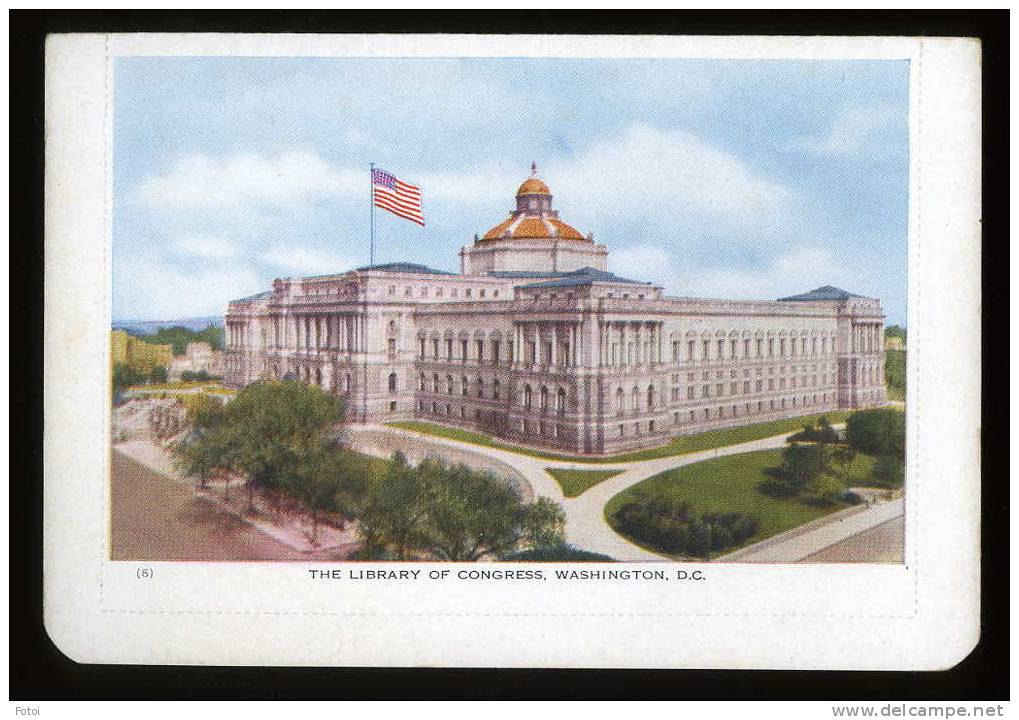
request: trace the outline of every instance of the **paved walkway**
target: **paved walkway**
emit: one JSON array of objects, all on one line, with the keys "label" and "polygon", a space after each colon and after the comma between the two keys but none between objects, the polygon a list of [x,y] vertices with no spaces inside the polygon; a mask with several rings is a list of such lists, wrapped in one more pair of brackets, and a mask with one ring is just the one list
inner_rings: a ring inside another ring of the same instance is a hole
[{"label": "paved walkway", "polygon": [[[579,548],[606,555],[620,561],[636,562],[669,560],[670,558],[640,548],[614,531],[604,517],[604,505],[618,493],[648,478],[668,470],[718,457],[783,447],[790,432],[766,438],[710,450],[649,460],[614,463],[589,463],[543,459],[495,448],[487,447],[389,426],[369,425],[352,428],[355,443],[359,428],[375,432],[392,433],[405,437],[412,437],[433,446],[444,446],[484,453],[511,466],[527,479],[537,496],[546,497],[561,504],[566,516],[566,541]],[[602,469],[615,469],[623,472],[594,486],[575,498],[565,498],[557,482],[544,469],[549,467],[593,470]]]}]

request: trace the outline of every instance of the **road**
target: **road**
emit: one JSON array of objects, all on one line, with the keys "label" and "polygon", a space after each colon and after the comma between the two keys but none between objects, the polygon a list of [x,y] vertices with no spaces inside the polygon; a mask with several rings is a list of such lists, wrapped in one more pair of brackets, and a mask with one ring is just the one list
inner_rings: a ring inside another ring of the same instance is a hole
[{"label": "road", "polygon": [[111,560],[189,561],[274,561],[324,559],[341,559],[327,554],[302,553],[279,543],[246,523],[221,510],[189,488],[153,471],[113,448],[111,462]]}]

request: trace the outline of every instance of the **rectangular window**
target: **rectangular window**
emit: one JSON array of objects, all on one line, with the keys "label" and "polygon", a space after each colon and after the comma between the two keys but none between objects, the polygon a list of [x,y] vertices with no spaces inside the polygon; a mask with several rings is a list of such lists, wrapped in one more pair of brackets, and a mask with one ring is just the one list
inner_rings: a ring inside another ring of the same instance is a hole
[{"label": "rectangular window", "polygon": [[687,399],[691,400],[694,399],[694,387],[692,386],[688,386],[686,396],[687,394]]},{"label": "rectangular window", "polygon": [[710,344],[708,340],[704,340],[702,343],[702,360],[708,360],[710,352]]},{"label": "rectangular window", "polygon": [[397,408],[397,404],[395,400],[389,402],[389,411],[391,412],[395,412]]},{"label": "rectangular window", "polygon": [[720,360],[723,359],[724,349],[724,340],[718,340],[716,344],[716,358]]},{"label": "rectangular window", "polygon": [[688,361],[694,361],[694,340],[688,341],[687,356]]},{"label": "rectangular window", "polygon": [[743,393],[745,394],[749,394],[750,390],[750,382],[746,380],[743,384]]},{"label": "rectangular window", "polygon": [[716,386],[716,396],[721,397],[724,393],[724,384],[719,382]]},{"label": "rectangular window", "polygon": [[476,343],[477,362],[480,363],[483,361],[484,351],[484,341],[479,339]]},{"label": "rectangular window", "polygon": [[773,357],[774,355],[774,340],[772,339],[768,339],[768,357]]}]

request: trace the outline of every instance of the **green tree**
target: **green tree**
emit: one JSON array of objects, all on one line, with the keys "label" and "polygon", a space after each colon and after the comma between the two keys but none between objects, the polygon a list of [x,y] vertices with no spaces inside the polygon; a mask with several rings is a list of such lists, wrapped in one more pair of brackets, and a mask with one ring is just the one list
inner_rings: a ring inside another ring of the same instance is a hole
[{"label": "green tree", "polygon": [[832,452],[832,461],[839,471],[843,485],[848,488],[851,484],[851,479],[850,475],[852,465],[855,461],[857,456],[857,451],[851,446],[847,444],[836,446]]},{"label": "green tree", "polygon": [[256,489],[270,490],[277,489],[285,483],[290,487],[299,473],[299,466],[313,447],[325,443],[335,424],[342,418],[343,408],[340,400],[316,387],[295,381],[255,382],[244,388],[227,406],[220,432],[230,468],[244,474],[248,491],[249,509],[253,510],[253,497]]},{"label": "green tree", "polygon": [[141,384],[146,378],[142,373],[132,368],[125,363],[118,363],[113,366],[112,371],[113,396],[115,401],[117,400],[124,389],[131,386]]},{"label": "green tree", "polygon": [[890,407],[858,411],[849,417],[846,424],[846,441],[859,452],[872,455],[892,454],[903,457],[905,447],[905,414]]},{"label": "green tree", "polygon": [[156,365],[151,370],[148,379],[153,383],[165,383],[168,379],[168,372],[166,366]]},{"label": "green tree", "polygon": [[444,466],[439,463],[435,473],[437,491],[432,496],[430,545],[429,552],[440,559],[454,561],[475,561],[485,556],[510,552],[522,544],[532,548],[553,546],[563,542],[564,514],[558,505],[544,498],[526,505],[515,487],[492,474],[474,471],[464,465]]},{"label": "green tree", "polygon": [[886,454],[878,457],[876,460],[872,470],[872,475],[873,479],[877,485],[890,488],[897,488],[902,486],[905,478],[905,465],[904,460],[900,455]]},{"label": "green tree", "polygon": [[391,549],[398,560],[407,560],[409,551],[427,544],[428,523],[431,495],[434,491],[433,480],[435,472],[432,468],[436,461],[426,460],[417,468],[411,467],[403,453],[397,452],[393,456],[390,464],[384,476],[373,479],[367,503],[360,517],[360,530],[367,554],[371,556],[384,549]]},{"label": "green tree", "polygon": [[312,544],[318,545],[318,526],[323,512],[331,512],[341,517],[350,517],[354,515],[366,489],[367,479],[358,465],[333,442],[314,444],[304,452],[298,462],[296,475],[287,479],[283,489],[300,502],[312,521]]}]

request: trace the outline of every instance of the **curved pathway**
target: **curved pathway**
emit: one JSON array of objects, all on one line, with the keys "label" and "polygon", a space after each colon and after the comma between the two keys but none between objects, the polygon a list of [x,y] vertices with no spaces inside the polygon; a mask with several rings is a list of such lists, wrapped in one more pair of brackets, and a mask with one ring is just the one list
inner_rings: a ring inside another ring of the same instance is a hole
[{"label": "curved pathway", "polygon": [[[396,437],[411,438],[435,448],[447,447],[484,453],[512,467],[530,482],[535,495],[545,497],[561,504],[566,516],[566,541],[578,548],[606,555],[620,561],[637,562],[671,560],[667,557],[638,547],[613,530],[604,517],[604,505],[613,497],[627,488],[661,472],[713,458],[761,450],[783,447],[789,432],[770,437],[709,450],[648,460],[613,463],[589,463],[544,459],[504,450],[382,425],[349,426],[354,446],[358,450],[358,433],[391,433]],[[602,481],[575,498],[565,498],[557,481],[544,471],[546,467],[593,470],[623,470],[620,474]],[[364,446],[365,451],[376,455],[380,454],[372,442]]]}]

